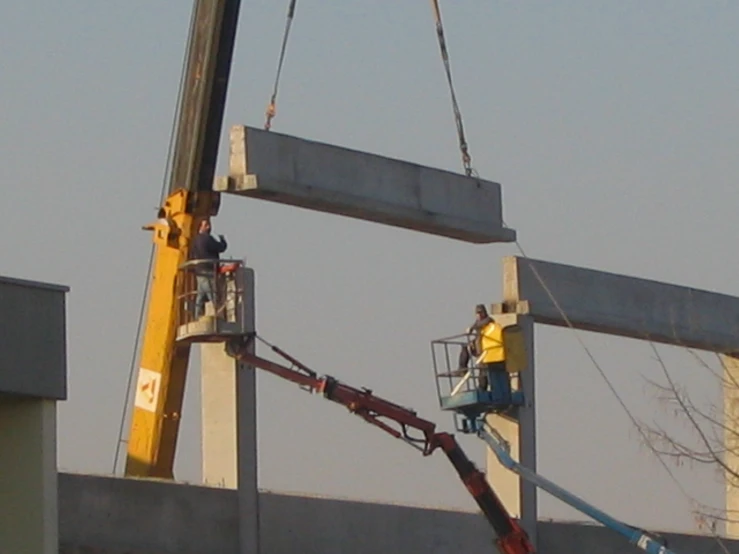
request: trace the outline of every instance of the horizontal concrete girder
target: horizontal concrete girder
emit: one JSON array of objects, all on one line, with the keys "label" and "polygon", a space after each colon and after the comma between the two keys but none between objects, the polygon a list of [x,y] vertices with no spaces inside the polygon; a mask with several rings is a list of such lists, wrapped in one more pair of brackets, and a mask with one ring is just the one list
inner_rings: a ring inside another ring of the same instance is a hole
[{"label": "horizontal concrete girder", "polygon": [[568,326],[562,311],[574,328],[722,353],[739,352],[739,298],[683,286],[521,257],[506,257],[503,262],[504,276],[504,302],[532,315],[535,322],[559,326]]},{"label": "horizontal concrete girder", "polygon": [[245,126],[234,126],[230,133],[230,153],[229,176],[217,178],[214,187],[217,191],[231,193],[418,231],[474,243],[513,242],[516,237],[515,230],[502,226],[502,197],[500,184],[398,160]]}]

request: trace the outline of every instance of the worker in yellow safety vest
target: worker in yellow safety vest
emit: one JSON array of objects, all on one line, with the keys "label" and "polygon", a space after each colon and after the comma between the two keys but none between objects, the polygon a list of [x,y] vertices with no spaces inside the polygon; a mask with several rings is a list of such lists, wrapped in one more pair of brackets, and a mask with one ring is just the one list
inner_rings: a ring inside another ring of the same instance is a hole
[{"label": "worker in yellow safety vest", "polygon": [[475,309],[475,322],[466,330],[467,334],[471,336],[466,344],[462,346],[459,357],[459,370],[466,370],[471,359],[476,359],[480,351],[478,347],[478,339],[479,331],[492,320],[489,316],[484,304],[478,304]]},{"label": "worker in yellow safety vest", "polygon": [[480,391],[494,391],[498,399],[503,405],[511,399],[511,388],[510,377],[506,368],[503,329],[488,313],[484,305],[478,304],[475,309],[476,321],[466,330],[470,337],[468,343],[462,347],[459,358],[459,369],[465,369],[471,360],[479,372],[477,383]]},{"label": "worker in yellow safety vest", "polygon": [[477,356],[475,363],[480,370],[478,385],[481,390],[499,389],[503,393],[510,392],[510,383],[505,361],[502,327],[491,318],[487,318],[486,322],[482,325],[477,334]]}]

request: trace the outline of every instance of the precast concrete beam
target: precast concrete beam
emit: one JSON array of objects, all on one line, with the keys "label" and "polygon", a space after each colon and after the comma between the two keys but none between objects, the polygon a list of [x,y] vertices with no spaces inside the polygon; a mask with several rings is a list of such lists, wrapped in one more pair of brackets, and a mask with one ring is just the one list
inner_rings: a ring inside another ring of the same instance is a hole
[{"label": "precast concrete beam", "polygon": [[727,295],[683,286],[539,260],[517,257],[506,257],[503,262],[504,276],[504,301],[509,310],[529,313],[537,323],[559,326],[570,326],[579,329],[722,353],[739,352],[739,298]]},{"label": "precast concrete beam", "polygon": [[230,133],[230,153],[229,176],[217,178],[214,186],[215,190],[393,226],[474,243],[514,242],[516,235],[515,230],[503,226],[501,184],[381,156],[244,126],[233,126]]}]

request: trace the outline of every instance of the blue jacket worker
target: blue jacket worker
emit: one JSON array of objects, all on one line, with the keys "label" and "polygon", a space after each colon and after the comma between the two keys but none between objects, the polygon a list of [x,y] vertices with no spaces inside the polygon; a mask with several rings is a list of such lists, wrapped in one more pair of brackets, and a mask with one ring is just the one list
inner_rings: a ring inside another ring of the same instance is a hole
[{"label": "blue jacket worker", "polygon": [[196,267],[194,271],[196,276],[197,290],[195,308],[195,318],[203,317],[205,310],[205,301],[211,301],[216,309],[216,278],[218,266],[217,262],[221,253],[227,249],[227,242],[222,234],[217,241],[211,234],[211,224],[209,219],[205,219],[200,222],[197,235],[192,239],[190,256],[191,260],[203,260]]}]

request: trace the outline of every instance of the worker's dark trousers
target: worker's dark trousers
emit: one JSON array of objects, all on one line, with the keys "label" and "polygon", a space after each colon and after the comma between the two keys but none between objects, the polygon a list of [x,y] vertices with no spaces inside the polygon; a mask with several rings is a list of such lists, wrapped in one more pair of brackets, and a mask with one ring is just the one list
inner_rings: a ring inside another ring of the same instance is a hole
[{"label": "worker's dark trousers", "polygon": [[499,397],[502,402],[509,402],[511,398],[511,391],[510,378],[505,366],[505,362],[494,362],[496,363],[481,364],[480,371],[480,375],[478,379],[478,385],[480,390],[491,390]]},{"label": "worker's dark trousers", "polygon": [[471,355],[470,351],[471,345],[463,345],[460,352],[458,361],[459,363],[458,368],[461,369],[467,368]]}]

